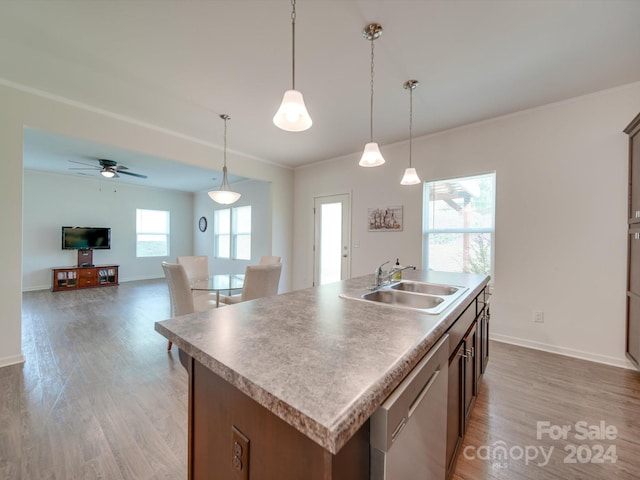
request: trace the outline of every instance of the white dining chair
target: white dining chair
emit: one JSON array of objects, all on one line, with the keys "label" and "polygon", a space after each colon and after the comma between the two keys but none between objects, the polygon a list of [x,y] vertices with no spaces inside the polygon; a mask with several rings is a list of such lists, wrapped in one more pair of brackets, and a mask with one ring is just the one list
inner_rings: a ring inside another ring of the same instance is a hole
[{"label": "white dining chair", "polygon": [[[203,306],[197,309],[194,301],[194,297],[192,296],[190,284],[184,265],[162,262],[162,266],[168,285],[170,299],[171,317],[175,317],[190,314],[199,311],[215,308],[215,304],[209,307]],[[173,342],[169,341],[167,350],[171,350]]]},{"label": "white dining chair", "polygon": [[[178,264],[184,266],[189,282],[192,283],[196,280],[203,280],[209,278],[209,260],[207,256],[177,256],[176,259]],[[196,310],[201,310],[211,308],[208,306],[215,306],[216,296],[210,292],[199,290],[201,291],[192,291],[192,295],[194,299]]]},{"label": "white dining chair", "polygon": [[183,265],[188,277],[191,282],[198,279],[205,279],[209,277],[209,262],[207,256],[177,256],[176,259],[178,264]]},{"label": "white dining chair", "polygon": [[259,264],[262,265],[276,264],[281,263],[281,257],[279,256],[261,256],[259,260]]},{"label": "white dining chair", "polygon": [[226,305],[233,304],[254,299],[277,295],[282,266],[281,262],[276,264],[262,265],[250,265],[246,267],[245,276],[242,293],[236,296],[230,296],[220,295],[220,302]]}]

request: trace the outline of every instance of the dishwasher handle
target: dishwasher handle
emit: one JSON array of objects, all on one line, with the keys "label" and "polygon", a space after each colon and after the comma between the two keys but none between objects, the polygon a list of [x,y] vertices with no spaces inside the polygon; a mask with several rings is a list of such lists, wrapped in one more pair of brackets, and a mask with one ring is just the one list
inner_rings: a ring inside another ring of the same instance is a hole
[{"label": "dishwasher handle", "polygon": [[421,391],[418,396],[413,402],[409,408],[408,414],[408,418],[412,418],[411,417],[433,385],[441,371],[439,367],[433,374],[429,380],[429,381],[424,387]]},{"label": "dishwasher handle", "polygon": [[[400,434],[411,417],[423,401],[429,401],[430,396],[425,399],[440,375],[440,371],[446,371],[448,364],[448,337],[446,333],[429,351],[400,384],[376,410],[371,417],[370,434],[371,446],[385,452],[389,449]],[[443,395],[446,396],[446,390]]]},{"label": "dishwasher handle", "polygon": [[393,443],[406,425],[408,421],[413,415],[415,411],[420,405],[422,401],[429,391],[433,385],[435,381],[441,370],[439,368],[431,377],[428,382],[421,391],[409,407],[407,416],[402,418],[399,424],[395,429],[392,434],[392,443]]}]

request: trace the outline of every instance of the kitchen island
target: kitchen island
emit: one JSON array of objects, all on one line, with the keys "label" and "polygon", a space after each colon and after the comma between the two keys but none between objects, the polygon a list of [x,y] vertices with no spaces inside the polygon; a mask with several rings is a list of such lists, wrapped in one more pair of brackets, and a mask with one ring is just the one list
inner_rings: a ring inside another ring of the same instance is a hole
[{"label": "kitchen island", "polygon": [[477,311],[475,304],[490,279],[486,276],[437,272],[405,271],[405,279],[467,287],[464,293],[443,313],[432,315],[371,302],[340,298],[340,294],[366,291],[373,282],[372,275],[157,322],[155,329],[189,355],[189,478],[252,478],[307,478],[369,478],[369,418],[432,347],[473,304],[473,320]]}]

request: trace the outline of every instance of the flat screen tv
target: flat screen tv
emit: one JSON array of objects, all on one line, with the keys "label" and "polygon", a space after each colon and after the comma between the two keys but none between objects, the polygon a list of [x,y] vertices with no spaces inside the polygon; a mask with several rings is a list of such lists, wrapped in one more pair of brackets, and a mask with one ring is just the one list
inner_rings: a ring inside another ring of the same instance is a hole
[{"label": "flat screen tv", "polygon": [[111,229],[106,227],[78,227],[62,226],[62,249],[78,250],[101,249],[111,249]]}]

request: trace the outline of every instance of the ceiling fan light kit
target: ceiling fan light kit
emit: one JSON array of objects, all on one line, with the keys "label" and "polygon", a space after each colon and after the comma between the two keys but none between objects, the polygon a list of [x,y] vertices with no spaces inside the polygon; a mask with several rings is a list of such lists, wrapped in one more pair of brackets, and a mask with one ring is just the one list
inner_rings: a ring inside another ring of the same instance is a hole
[{"label": "ceiling fan light kit", "polygon": [[296,0],[292,0],[292,11],[291,15],[292,31],[292,88],[286,91],[280,106],[273,119],[273,123],[279,128],[286,131],[295,132],[305,131],[312,126],[312,120],[305,106],[302,93],[295,89],[295,31],[296,9],[295,11]]},{"label": "ceiling fan light kit", "polygon": [[363,32],[363,37],[371,42],[371,58],[370,81],[370,142],[365,145],[364,151],[359,163],[361,167],[376,167],[384,164],[385,162],[378,145],[373,139],[373,115],[374,93],[374,40],[378,39],[381,35],[383,30],[381,24],[373,23],[366,26]]},{"label": "ceiling fan light kit", "polygon": [[220,188],[217,190],[208,192],[209,197],[214,201],[220,204],[227,205],[235,203],[241,196],[241,194],[236,192],[231,191],[228,181],[228,176],[226,162],[226,156],[227,148],[226,144],[227,132],[227,121],[231,118],[226,114],[221,114],[220,118],[224,120],[224,152],[223,156],[224,160],[223,167],[223,179]]},{"label": "ceiling fan light kit", "polygon": [[112,170],[106,167],[104,167],[100,172],[101,175],[107,178],[111,178],[118,177],[118,175]]}]

